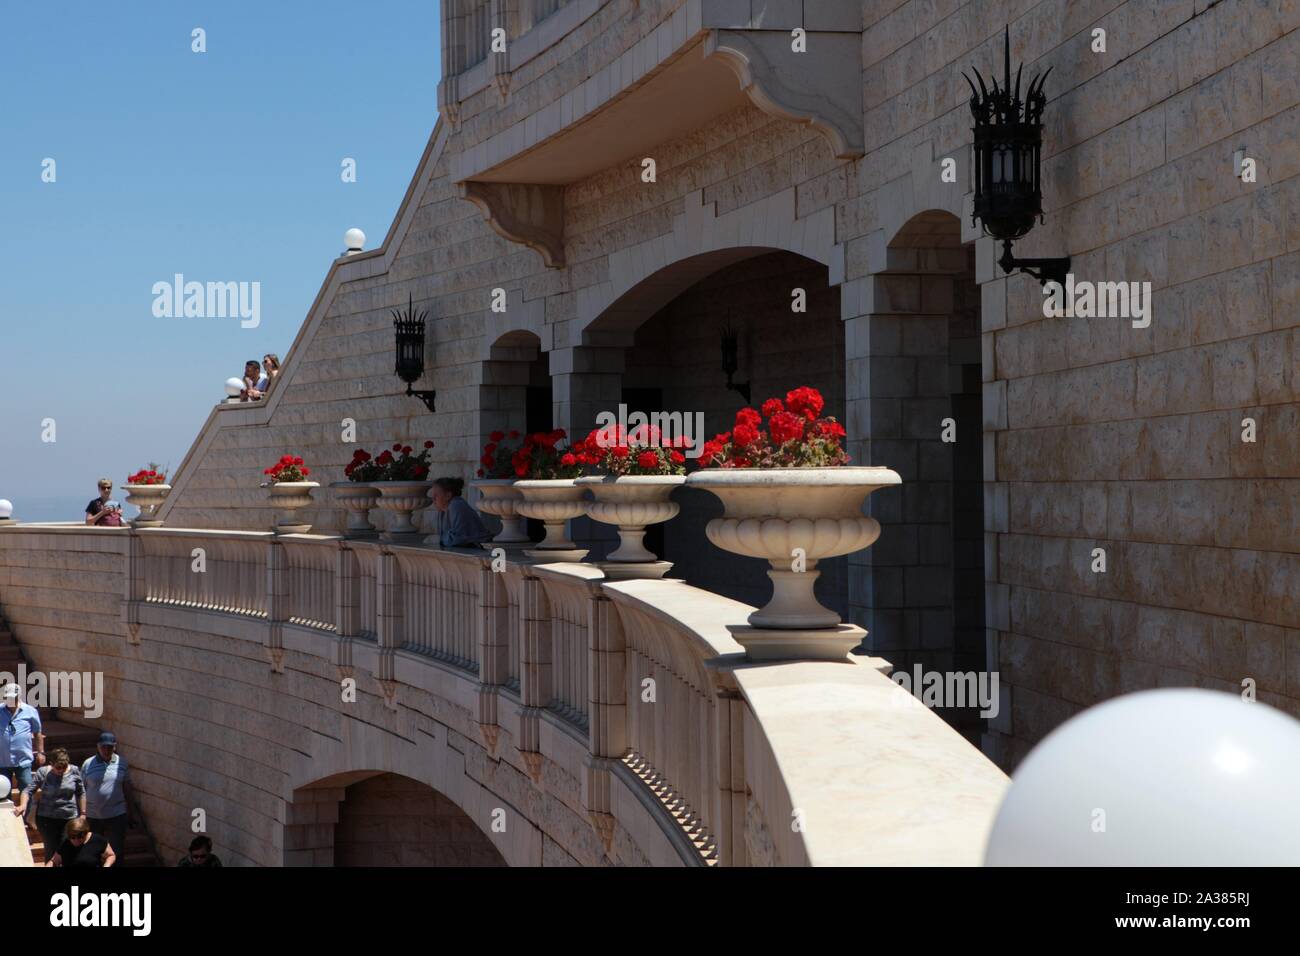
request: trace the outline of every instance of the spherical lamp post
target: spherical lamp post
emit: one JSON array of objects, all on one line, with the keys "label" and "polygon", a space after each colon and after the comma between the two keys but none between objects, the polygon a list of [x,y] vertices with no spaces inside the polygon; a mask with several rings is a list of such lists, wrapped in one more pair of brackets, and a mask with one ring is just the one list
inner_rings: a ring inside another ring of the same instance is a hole
[{"label": "spherical lamp post", "polygon": [[12,523],[13,519],[12,517],[14,508],[12,503],[7,499],[0,499],[0,526],[8,523]]},{"label": "spherical lamp post", "polygon": [[347,230],[345,234],[345,251],[344,255],[350,256],[361,252],[364,248],[365,238],[365,234],[361,229],[353,227]]},{"label": "spherical lamp post", "polygon": [[1056,728],[1032,750],[1016,770],[991,831],[984,863],[993,866],[1295,866],[1300,863],[1300,829],[1295,826],[1295,809],[1300,803],[1300,722],[1266,704],[1246,701],[1236,694],[1189,688],[1167,688],[1124,695],[1088,709]]}]

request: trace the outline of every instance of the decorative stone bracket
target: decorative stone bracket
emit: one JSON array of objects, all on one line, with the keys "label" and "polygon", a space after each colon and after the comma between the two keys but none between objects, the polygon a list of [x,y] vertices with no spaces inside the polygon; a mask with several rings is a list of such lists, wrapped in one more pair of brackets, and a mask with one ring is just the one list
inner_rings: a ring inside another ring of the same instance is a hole
[{"label": "decorative stone bracket", "polygon": [[505,238],[525,245],[541,254],[546,267],[562,269],[565,265],[564,238],[564,187],[559,185],[468,181],[460,184],[461,197],[472,202],[483,212],[490,227]]},{"label": "decorative stone bracket", "polygon": [[742,89],[757,108],[775,117],[809,125],[828,139],[838,160],[854,159],[865,155],[865,142],[862,85],[861,33],[855,32],[810,32],[807,36],[808,52],[798,54],[792,50],[790,33],[782,30],[711,30],[706,39],[705,55],[718,57],[736,74]]}]

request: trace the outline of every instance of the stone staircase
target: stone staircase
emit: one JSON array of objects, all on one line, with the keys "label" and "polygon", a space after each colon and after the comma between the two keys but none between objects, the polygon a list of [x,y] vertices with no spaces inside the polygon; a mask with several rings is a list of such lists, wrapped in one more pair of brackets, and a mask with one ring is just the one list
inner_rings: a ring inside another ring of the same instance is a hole
[{"label": "stone staircase", "polygon": [[[80,766],[83,761],[94,754],[100,730],[61,718],[56,709],[41,708],[41,716],[45,737],[45,749],[47,753],[61,747],[67,750],[73,765]],[[138,826],[127,833],[125,854],[114,865],[136,867],[161,865],[152,841],[145,827]],[[0,613],[0,672],[18,673],[19,664],[26,663],[28,672],[35,670],[4,618]],[[33,825],[26,828],[34,864],[41,865],[45,862],[47,854],[40,832]],[[143,820],[138,805],[135,809],[137,820]],[[29,819],[34,825],[34,816],[29,813]]]}]

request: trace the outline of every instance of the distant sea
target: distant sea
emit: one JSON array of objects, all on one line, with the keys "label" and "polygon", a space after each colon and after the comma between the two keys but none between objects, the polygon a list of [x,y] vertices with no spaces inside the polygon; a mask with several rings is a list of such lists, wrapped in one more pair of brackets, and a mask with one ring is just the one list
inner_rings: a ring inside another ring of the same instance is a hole
[{"label": "distant sea", "polygon": [[[8,498],[14,506],[13,519],[21,523],[30,522],[65,522],[84,523],[86,503],[95,495],[93,487],[90,491],[79,495],[72,495],[41,497],[29,497],[18,495],[0,495]],[[137,514],[138,509],[126,504],[122,493],[114,491],[114,499],[123,504],[125,517],[129,519]]]}]

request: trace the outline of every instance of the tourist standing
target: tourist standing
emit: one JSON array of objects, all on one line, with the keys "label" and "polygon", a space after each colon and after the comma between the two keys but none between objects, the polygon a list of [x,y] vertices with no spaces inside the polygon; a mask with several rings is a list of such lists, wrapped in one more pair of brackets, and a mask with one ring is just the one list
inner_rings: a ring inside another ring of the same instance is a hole
[{"label": "tourist standing", "polygon": [[90,500],[85,509],[85,521],[86,525],[103,526],[122,526],[121,504],[111,499],[113,484],[111,480],[105,477],[98,480],[99,496]]},{"label": "tourist standing", "polygon": [[33,764],[39,767],[45,763],[43,729],[37,709],[20,701],[20,686],[10,682],[0,693],[4,703],[0,708],[0,744],[4,749],[0,759],[5,774],[10,778],[13,792],[20,793],[28,789],[32,781]]},{"label": "tourist standing", "polygon": [[127,827],[134,824],[133,807],[134,802],[127,760],[116,751],[117,745],[116,736],[108,731],[100,735],[96,753],[83,763],[81,771],[86,797],[86,818],[92,832],[106,836],[115,854],[120,855],[124,852]]},{"label": "tourist standing", "polygon": [[79,769],[70,765],[67,749],[57,748],[50,752],[48,764],[36,770],[28,787],[22,792],[20,805],[15,812],[19,815],[25,815],[29,799],[34,802],[36,825],[42,836],[47,855],[54,853],[63,841],[66,825],[73,820],[86,821],[86,799],[84,786]]}]

